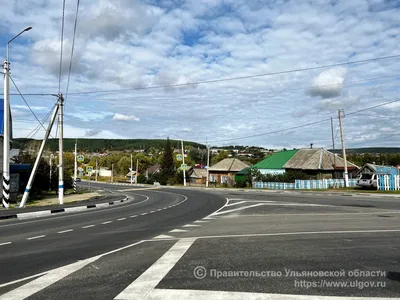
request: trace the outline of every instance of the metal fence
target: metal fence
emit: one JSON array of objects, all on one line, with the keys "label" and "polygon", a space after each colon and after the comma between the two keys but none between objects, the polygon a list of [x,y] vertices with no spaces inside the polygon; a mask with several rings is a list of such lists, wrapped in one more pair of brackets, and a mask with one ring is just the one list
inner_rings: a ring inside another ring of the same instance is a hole
[{"label": "metal fence", "polygon": [[[273,182],[253,182],[253,188],[258,189],[274,189],[278,190],[295,189],[320,189],[335,188],[339,188],[344,187],[344,179],[323,179],[321,180],[295,180],[295,183]],[[356,187],[357,179],[349,179],[349,187]]]}]

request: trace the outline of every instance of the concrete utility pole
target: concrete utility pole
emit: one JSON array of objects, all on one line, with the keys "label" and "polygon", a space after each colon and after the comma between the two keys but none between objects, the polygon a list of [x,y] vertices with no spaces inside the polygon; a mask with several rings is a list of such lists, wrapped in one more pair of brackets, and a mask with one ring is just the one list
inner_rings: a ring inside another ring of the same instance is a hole
[{"label": "concrete utility pole", "polygon": [[77,191],[77,182],[76,184],[77,178],[77,139],[75,144],[74,159],[74,180],[73,185],[74,193],[78,192]]},{"label": "concrete utility pole", "polygon": [[112,164],[111,177],[111,182],[113,182],[114,168],[114,163]]},{"label": "concrete utility pole", "polygon": [[332,143],[332,147],[334,155],[334,161],[333,165],[334,167],[334,171],[335,173],[336,162],[335,145],[334,130],[333,123],[333,119],[331,116],[331,129]]},{"label": "concrete utility pole", "polygon": [[32,27],[27,27],[22,31],[14,37],[7,42],[6,49],[6,60],[3,65],[4,71],[4,100],[3,139],[3,181],[2,185],[3,189],[2,202],[2,206],[9,209],[10,187],[10,158],[9,154],[10,150],[10,132],[11,134],[10,125],[10,111],[9,88],[9,73],[10,69],[9,54],[9,44],[15,39],[23,33],[32,29]]},{"label": "concrete utility pole", "polygon": [[98,161],[96,158],[96,167],[95,180],[97,183],[98,179]]},{"label": "concrete utility pole", "polygon": [[[131,153],[130,158],[130,166],[131,164],[130,171],[130,183],[133,184],[133,158]],[[136,175],[137,177],[137,174]]]},{"label": "concrete utility pole", "polygon": [[39,150],[38,155],[36,159],[30,176],[24,193],[19,207],[22,208],[24,207],[27,200],[37,171],[44,149],[45,144],[50,134],[52,127],[57,116],[57,113],[59,109],[58,103],[55,107],[51,118],[43,140]]},{"label": "concrete utility pole", "polygon": [[136,169],[135,184],[139,183],[137,182],[138,176],[138,170],[139,160],[137,159],[136,165]]},{"label": "concrete utility pole", "polygon": [[63,168],[63,102],[64,100],[62,95],[61,92],[58,96],[58,104],[59,108],[58,110],[59,116],[58,114],[59,120],[58,119],[59,131],[59,189],[58,196],[59,204],[61,205],[63,204],[64,192]]},{"label": "concrete utility pole", "polygon": [[207,146],[207,170],[206,187],[210,186],[209,185],[209,171],[210,155],[210,149],[208,145]]},{"label": "concrete utility pole", "polygon": [[[183,139],[181,140],[182,154],[182,163],[185,164],[185,160],[184,156],[185,158],[184,150]],[[184,186],[186,186],[186,173],[184,168],[183,170],[183,178]]]},{"label": "concrete utility pole", "polygon": [[342,112],[345,112],[342,110],[338,110],[339,126],[340,126],[341,140],[343,154],[344,164],[344,179],[345,187],[349,187],[348,176],[347,162],[346,155],[344,139],[344,135],[342,123]]},{"label": "concrete utility pole", "polygon": [[49,176],[49,191],[51,191],[52,175],[52,161],[54,156],[51,152],[49,159],[49,165],[50,169]]}]

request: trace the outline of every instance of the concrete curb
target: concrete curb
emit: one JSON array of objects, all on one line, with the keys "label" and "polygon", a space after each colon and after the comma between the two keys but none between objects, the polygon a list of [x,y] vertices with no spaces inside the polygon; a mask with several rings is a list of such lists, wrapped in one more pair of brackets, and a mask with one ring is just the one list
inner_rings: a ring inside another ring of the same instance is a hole
[{"label": "concrete curb", "polygon": [[147,184],[138,184],[122,183],[116,182],[118,183],[111,182],[93,181],[85,180],[81,180],[81,182],[100,184],[118,185],[122,186],[139,187],[153,187],[153,185]]},{"label": "concrete curb", "polygon": [[0,220],[9,219],[16,219],[23,220],[42,217],[48,216],[56,214],[66,213],[70,213],[82,211],[89,209],[93,209],[104,208],[114,205],[118,205],[130,201],[129,196],[127,196],[123,199],[109,202],[80,206],[61,208],[54,208],[56,209],[38,211],[25,213],[20,213],[0,216]]}]

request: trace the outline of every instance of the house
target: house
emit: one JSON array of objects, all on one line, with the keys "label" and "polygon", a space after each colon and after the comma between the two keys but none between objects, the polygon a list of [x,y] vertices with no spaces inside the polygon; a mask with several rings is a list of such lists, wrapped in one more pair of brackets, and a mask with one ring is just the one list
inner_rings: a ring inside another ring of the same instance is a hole
[{"label": "house", "polygon": [[190,183],[195,184],[204,184],[206,183],[207,175],[207,169],[203,168],[197,168],[193,167],[195,168],[191,168],[188,172],[190,180]]},{"label": "house", "polygon": [[159,164],[157,164],[155,165],[149,166],[146,170],[145,175],[147,179],[149,175],[150,174],[155,174],[160,172],[161,168]]},{"label": "house", "polygon": [[133,179],[131,180],[134,181],[136,180],[136,171],[131,171],[127,173],[126,176],[127,179],[129,180]]},{"label": "house", "polygon": [[285,173],[285,169],[283,166],[300,150],[285,150],[287,151],[283,151],[277,152],[269,156],[263,160],[252,166],[252,168],[258,169],[259,170],[261,174],[281,174]]},{"label": "house", "polygon": [[98,175],[102,177],[111,177],[112,175],[112,170],[109,169],[105,167],[100,167],[99,172],[99,174]]},{"label": "house", "polygon": [[234,177],[236,173],[245,168],[250,166],[236,158],[226,158],[219,162],[209,168],[209,180],[212,182],[231,184],[234,183]]},{"label": "house", "polygon": [[394,167],[390,166],[379,165],[368,163],[367,163],[357,172],[356,176],[359,177],[360,177],[365,174],[390,174],[397,175],[398,171],[398,167]]},{"label": "house", "polygon": [[[344,166],[344,160],[340,157],[322,148],[316,148],[312,149],[301,149],[296,152],[283,166],[285,171],[292,170],[297,170],[302,171],[317,178],[343,178]],[[347,165],[349,176],[349,178],[354,178],[359,170],[358,166],[348,161],[347,160]]]}]

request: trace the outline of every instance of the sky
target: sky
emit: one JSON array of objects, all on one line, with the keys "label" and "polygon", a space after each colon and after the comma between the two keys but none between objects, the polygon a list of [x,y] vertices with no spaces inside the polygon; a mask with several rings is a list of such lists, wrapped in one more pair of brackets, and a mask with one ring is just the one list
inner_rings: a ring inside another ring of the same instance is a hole
[{"label": "sky", "polygon": [[[399,119],[400,107],[400,57],[358,63],[350,62],[400,55],[400,2],[387,0],[318,1],[224,0],[80,0],[74,51],[72,61],[68,94],[66,94],[77,0],[66,0],[62,67],[60,90],[65,97],[64,136],[72,138],[179,138],[217,146],[232,145],[253,145],[271,148],[297,148],[310,146],[332,148],[330,117],[333,117],[335,143],[339,149],[338,109],[344,109],[343,123],[346,147],[400,146]],[[11,76],[23,94],[57,94],[59,90],[59,77],[62,13],[62,0],[0,0],[0,59],[4,62],[6,42],[29,25],[34,29],[24,33],[10,44]],[[19,95],[11,95],[14,138],[32,136],[38,123]],[[40,120],[44,120],[58,99],[53,95],[26,95],[25,99]],[[355,114],[353,112],[394,100],[399,101]],[[239,77],[240,79],[184,85],[190,83]],[[40,126],[33,138],[42,139],[45,131]],[[295,70],[332,65],[346,63],[338,66],[299,71]],[[17,94],[15,87],[10,82],[10,93]],[[297,127],[314,121],[313,125]],[[57,136],[54,128],[51,136]]]}]

